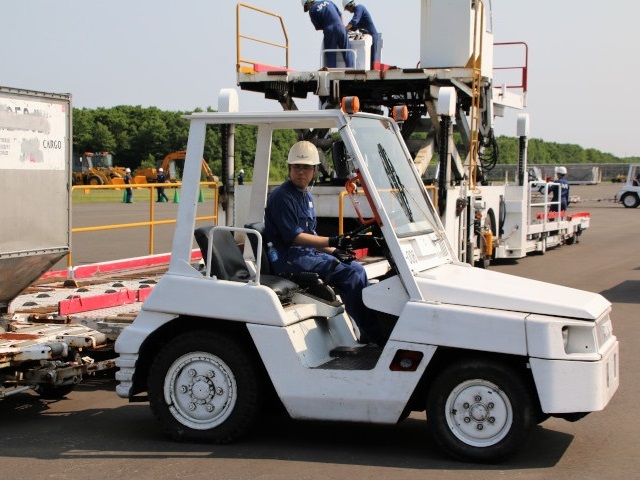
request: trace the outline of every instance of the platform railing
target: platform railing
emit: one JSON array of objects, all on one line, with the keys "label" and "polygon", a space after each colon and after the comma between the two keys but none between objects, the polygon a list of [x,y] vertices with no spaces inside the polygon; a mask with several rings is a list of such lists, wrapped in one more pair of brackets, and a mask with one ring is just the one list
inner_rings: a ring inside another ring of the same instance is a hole
[{"label": "platform railing", "polygon": [[[320,60],[321,68],[326,68],[326,57],[328,53],[335,53],[337,57],[338,53],[342,54],[344,61],[346,61],[346,56],[350,54],[353,61],[354,67],[357,63],[357,53],[355,49],[324,49],[321,51]],[[349,69],[353,70],[355,67],[348,68],[343,66],[344,67],[331,67],[327,69],[332,70],[344,70]]]},{"label": "platform railing", "polygon": [[[530,224],[534,219],[534,211],[542,209],[542,215],[540,220],[543,225],[543,230],[546,231],[548,224],[559,224],[566,214],[561,211],[561,200],[559,195],[556,201],[551,200],[549,187],[554,184],[556,188],[560,188],[562,184],[542,181],[533,181],[529,183],[529,195],[528,218]],[[534,194],[539,193],[542,195],[542,201],[538,202],[534,200]],[[556,213],[550,209],[554,206]]]},{"label": "platform railing", "polygon": [[[499,85],[494,85],[494,88],[514,89],[521,90],[523,95],[526,96],[528,88],[528,45],[524,42],[500,42],[498,43],[494,43],[494,47],[516,47],[514,48],[523,47],[523,65],[507,66],[494,66],[493,71],[514,71],[519,72],[520,83]],[[502,51],[506,49],[501,49]]]},{"label": "platform railing", "polygon": [[[281,16],[275,13],[242,3],[238,3],[236,7],[236,26],[237,72],[244,73],[252,73],[256,71],[258,64],[268,70],[289,70],[289,41],[283,19]],[[279,21],[284,39],[284,43],[275,42],[261,38],[242,34],[241,13],[244,9],[256,12],[263,15],[277,19]],[[272,47],[284,50],[285,58],[285,64],[280,66],[269,65],[246,58],[244,58],[242,53],[243,41]]]}]

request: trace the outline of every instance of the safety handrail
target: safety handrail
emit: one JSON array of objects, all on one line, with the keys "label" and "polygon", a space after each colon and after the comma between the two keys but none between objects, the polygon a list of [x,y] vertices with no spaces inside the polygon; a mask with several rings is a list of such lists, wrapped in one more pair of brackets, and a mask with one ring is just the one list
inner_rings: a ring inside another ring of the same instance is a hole
[{"label": "safety handrail", "polygon": [[[242,50],[242,40],[253,42],[278,48],[285,50],[285,65],[272,68],[289,70],[289,41],[283,19],[280,15],[266,10],[242,3],[238,3],[236,7],[236,37],[237,59],[236,69],[239,72],[246,68],[251,72],[255,71],[255,65],[259,64],[262,65],[262,62],[258,62],[248,59],[242,57],[241,48]],[[268,40],[242,34],[241,27],[241,11],[243,8],[257,12],[264,15],[273,17],[279,20],[285,44],[273,42]]]},{"label": "safety handrail", "polygon": [[217,229],[232,232],[244,233],[247,236],[252,235],[256,237],[257,241],[257,248],[255,254],[255,263],[256,269],[254,281],[250,282],[260,286],[261,262],[258,260],[262,258],[263,239],[261,233],[252,228],[235,227],[229,226],[215,225],[208,231],[208,248],[206,261],[205,278],[212,279],[212,256],[214,248],[213,247],[213,231]]},{"label": "safety handrail", "polygon": [[521,70],[521,83],[516,85],[508,85],[494,86],[494,88],[521,89],[524,94],[526,94],[528,89],[528,45],[524,42],[500,42],[498,43],[494,43],[494,47],[503,46],[524,46],[524,65],[514,66],[494,67],[494,70]]},{"label": "safety handrail", "polygon": [[[142,227],[149,227],[149,255],[154,255],[154,234],[156,225],[164,225],[176,223],[176,219],[160,220],[155,220],[155,200],[156,196],[155,191],[156,188],[180,188],[182,184],[179,182],[174,183],[136,184],[100,185],[75,185],[71,187],[71,191],[80,190],[84,190],[86,194],[93,190],[122,190],[128,188],[145,188],[149,189],[149,220],[145,221],[128,223],[71,228],[71,233],[81,233],[120,229]],[[218,186],[217,182],[207,182],[200,182],[200,186],[209,186],[213,189],[214,195],[214,211],[213,215],[197,217],[195,221],[213,220],[214,224],[217,224],[218,218]],[[70,251],[67,257],[67,269],[71,272],[73,268],[72,257],[72,251]]]},{"label": "safety handrail", "polygon": [[[555,201],[549,199],[549,187],[556,184],[558,189],[562,185],[554,182],[538,181],[531,181],[529,184],[529,198],[528,217],[530,222],[533,219],[532,212],[535,207],[543,207],[543,214],[542,223],[545,229],[547,224],[554,223],[559,223],[561,220],[561,199],[559,194],[558,199]],[[543,202],[533,202],[533,194],[543,188],[544,186],[544,192],[540,192],[543,196]],[[555,219],[550,219],[551,212],[550,207],[556,204],[557,212]]]},{"label": "safety handrail", "polygon": [[326,53],[344,53],[342,54],[351,53],[353,56],[353,63],[354,67],[350,68],[344,67],[346,68],[337,67],[329,68],[329,70],[345,70],[343,69],[351,70],[355,69],[355,66],[357,62],[357,51],[353,49],[324,49],[321,51],[320,62],[321,68],[325,68],[325,63]]}]

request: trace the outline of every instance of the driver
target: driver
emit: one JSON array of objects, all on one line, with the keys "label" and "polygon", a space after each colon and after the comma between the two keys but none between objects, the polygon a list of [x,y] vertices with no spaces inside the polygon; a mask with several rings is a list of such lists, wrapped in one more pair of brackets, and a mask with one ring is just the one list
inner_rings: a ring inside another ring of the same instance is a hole
[{"label": "driver", "polygon": [[335,288],[343,300],[346,310],[357,326],[360,332],[359,342],[366,344],[372,343],[380,345],[384,343],[379,325],[373,313],[362,302],[362,291],[369,283],[364,268],[358,263],[353,261],[354,257],[350,252],[352,244],[351,239],[344,235],[328,237],[318,235],[315,231],[317,222],[312,195],[308,188],[315,178],[319,157],[316,147],[308,141],[301,141],[292,146],[287,157],[289,179],[273,191],[269,196],[265,211],[265,242],[271,242],[277,253],[276,259],[270,258],[271,268],[276,273],[315,272],[328,284]]}]

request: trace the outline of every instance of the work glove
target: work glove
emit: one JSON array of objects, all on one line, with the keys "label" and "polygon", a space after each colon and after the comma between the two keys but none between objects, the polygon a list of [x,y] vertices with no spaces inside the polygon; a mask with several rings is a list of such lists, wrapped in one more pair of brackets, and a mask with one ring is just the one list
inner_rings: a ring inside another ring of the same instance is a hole
[{"label": "work glove", "polygon": [[353,250],[353,240],[349,237],[345,237],[344,235],[335,236],[329,237],[329,247],[333,247],[341,250],[348,251]]},{"label": "work glove", "polygon": [[348,264],[352,262],[356,257],[352,254],[346,251],[342,250],[336,247],[332,253],[332,255],[342,263]]}]

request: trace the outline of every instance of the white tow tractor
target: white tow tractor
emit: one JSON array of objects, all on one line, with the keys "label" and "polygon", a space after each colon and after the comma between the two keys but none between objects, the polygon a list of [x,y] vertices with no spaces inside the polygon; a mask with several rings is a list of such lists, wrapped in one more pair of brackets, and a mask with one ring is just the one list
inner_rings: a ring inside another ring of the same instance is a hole
[{"label": "white tow tractor", "polygon": [[[613,334],[609,301],[597,294],[475,268],[458,261],[394,120],[371,114],[349,114],[337,110],[266,113],[195,113],[189,116],[191,123],[178,217],[169,269],[152,291],[134,322],[116,339],[118,395],[131,401],[147,401],[166,432],[174,439],[226,443],[244,436],[276,394],[293,419],[396,424],[413,411],[426,411],[427,423],[438,444],[448,453],[465,461],[496,462],[511,456],[522,447],[532,426],[551,415],[574,420],[606,406],[619,386],[619,345]],[[366,196],[354,198],[369,232],[352,233],[370,255],[362,258],[372,283],[363,292],[364,303],[373,310],[389,338],[382,346],[356,348],[347,355],[342,347],[357,347],[355,331],[340,301],[320,282],[297,282],[269,274],[260,232],[267,195],[273,131],[287,129],[330,129],[344,141],[346,158],[356,173],[346,190],[363,189]],[[208,234],[206,272],[193,267],[190,261],[199,189],[200,167],[207,125],[257,125],[252,197],[245,226],[212,227]],[[233,237],[234,231],[248,238],[241,252]]]},{"label": "white tow tractor", "polygon": [[628,172],[625,182],[625,185],[615,194],[615,203],[622,203],[627,208],[637,208],[640,204],[640,164],[630,164]]}]

